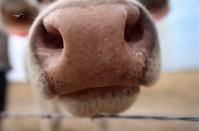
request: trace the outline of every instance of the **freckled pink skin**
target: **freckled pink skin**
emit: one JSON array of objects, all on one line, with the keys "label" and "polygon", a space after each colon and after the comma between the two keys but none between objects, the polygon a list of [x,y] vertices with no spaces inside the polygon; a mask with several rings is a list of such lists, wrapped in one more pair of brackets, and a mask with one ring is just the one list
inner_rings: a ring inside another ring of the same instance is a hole
[{"label": "freckled pink skin", "polygon": [[[127,43],[124,38],[125,23],[130,15],[132,24],[136,23],[139,17],[140,13],[138,8],[134,6],[128,6],[124,4],[118,4],[102,5],[83,8],[61,8],[54,11],[45,16],[43,22],[45,27],[48,32],[56,33],[59,32],[63,40],[63,49],[51,50],[38,46],[37,50],[37,54],[42,64],[44,69],[48,73],[49,82],[54,88],[54,92],[60,95],[67,94],[81,90],[92,88],[115,86],[131,87],[140,85],[140,77],[142,77],[145,66],[145,58],[144,54],[146,54],[148,45],[145,45],[146,39],[133,43]],[[44,54],[43,52],[48,52]]]},{"label": "freckled pink skin", "polygon": [[[57,11],[52,13],[44,18],[44,22],[48,30],[48,21],[60,32],[63,38],[64,44],[64,48],[57,61],[56,65],[51,65],[48,69],[48,75],[56,85],[55,86],[57,92],[68,93],[87,88],[103,87],[117,85],[130,86],[128,85],[136,84],[136,81],[132,80],[134,74],[140,70],[141,70],[144,64],[141,56],[132,57],[132,53],[128,51],[128,47],[125,47],[124,34],[125,16],[126,18],[127,13],[125,9],[119,6],[110,5],[112,6],[102,6],[84,9],[61,9]],[[126,72],[128,72],[128,80],[119,77]],[[69,85],[67,88],[61,88],[65,85]],[[64,74],[61,72],[65,72]],[[62,18],[58,19],[55,18]]]}]

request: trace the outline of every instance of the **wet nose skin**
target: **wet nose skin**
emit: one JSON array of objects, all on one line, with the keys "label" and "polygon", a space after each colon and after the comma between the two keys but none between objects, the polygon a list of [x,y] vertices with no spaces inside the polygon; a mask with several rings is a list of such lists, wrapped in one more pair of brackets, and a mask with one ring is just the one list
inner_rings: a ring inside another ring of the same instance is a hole
[{"label": "wet nose skin", "polygon": [[[60,95],[66,94],[89,88],[93,88],[115,86],[123,86],[128,87],[137,86],[139,83],[138,78],[141,75],[145,62],[143,54],[136,55],[132,53],[134,49],[130,50],[125,39],[125,30],[132,27],[138,20],[140,13],[138,8],[134,6],[128,6],[116,4],[114,5],[101,5],[92,7],[80,8],[62,8],[52,12],[43,18],[43,23],[46,30],[42,38],[43,42],[37,43],[37,55],[41,63],[42,67],[48,74],[49,83],[54,87],[53,91]],[[126,27],[127,24],[132,26]]]}]

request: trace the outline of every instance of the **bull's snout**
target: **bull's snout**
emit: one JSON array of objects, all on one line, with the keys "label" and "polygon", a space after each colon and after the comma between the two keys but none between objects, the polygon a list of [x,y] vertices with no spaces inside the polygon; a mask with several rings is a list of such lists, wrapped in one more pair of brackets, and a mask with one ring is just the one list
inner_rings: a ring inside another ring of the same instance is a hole
[{"label": "bull's snout", "polygon": [[41,23],[35,34],[34,41],[36,41],[34,46],[35,48],[36,55],[41,66],[45,70],[51,89],[57,94],[61,95],[92,88],[109,87],[136,87],[143,82],[144,71],[146,71],[146,56],[151,47],[151,40],[149,32],[144,29],[145,24],[142,21],[141,13],[139,8],[133,5],[123,4],[102,4],[102,5],[83,7],[63,8],[59,8],[48,13],[42,18]]},{"label": "bull's snout", "polygon": [[140,85],[149,85],[158,78],[160,66],[159,59],[159,45],[156,31],[149,13],[145,9],[145,8],[136,1],[129,2],[122,0],[115,1],[109,0],[92,1],[82,0],[72,1],[58,1],[50,6],[38,16],[31,28],[29,39],[28,67],[32,84],[37,91],[43,96],[57,98],[66,108],[70,112],[79,116],[93,116],[102,113],[107,113],[114,114],[126,110],[135,100],[139,92]]}]

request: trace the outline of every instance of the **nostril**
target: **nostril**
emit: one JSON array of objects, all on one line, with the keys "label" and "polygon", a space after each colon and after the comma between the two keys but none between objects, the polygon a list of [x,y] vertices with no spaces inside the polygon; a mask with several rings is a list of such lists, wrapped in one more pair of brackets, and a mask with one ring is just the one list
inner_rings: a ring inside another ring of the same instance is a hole
[{"label": "nostril", "polygon": [[46,28],[43,24],[41,30],[42,33],[41,38],[41,43],[40,41],[41,47],[49,49],[63,49],[64,47],[63,41],[62,37],[60,33],[56,28],[52,27],[48,28],[50,27]]},{"label": "nostril", "polygon": [[44,24],[42,22],[35,28],[37,28],[33,38],[34,38],[34,46],[35,52],[41,66],[46,69],[52,68],[56,66],[61,60],[64,46],[62,37],[59,31],[55,28],[46,28]]},{"label": "nostril", "polygon": [[128,13],[125,24],[124,33],[124,39],[127,43],[131,43],[139,41],[142,37],[143,33],[143,29],[142,25],[140,21],[140,17],[139,14],[134,13],[136,12],[131,13],[133,12],[128,12]]}]

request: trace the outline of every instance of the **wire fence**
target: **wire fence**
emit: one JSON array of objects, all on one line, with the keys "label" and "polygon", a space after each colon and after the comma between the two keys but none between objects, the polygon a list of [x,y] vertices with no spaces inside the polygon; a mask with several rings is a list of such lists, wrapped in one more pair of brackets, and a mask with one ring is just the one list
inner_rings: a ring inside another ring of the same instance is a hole
[{"label": "wire fence", "polygon": [[[153,116],[137,115],[105,115],[98,115],[90,118],[93,119],[99,119],[103,118],[118,119],[123,119],[146,120],[156,120],[173,121],[175,120],[180,121],[184,121],[199,122],[199,117],[185,116],[178,116],[180,117],[172,116]],[[0,113],[0,118],[45,118],[50,119],[59,118],[63,118],[67,119],[72,118],[78,118],[76,117],[71,115],[61,114],[36,114],[16,113],[7,112],[4,112]]]}]

